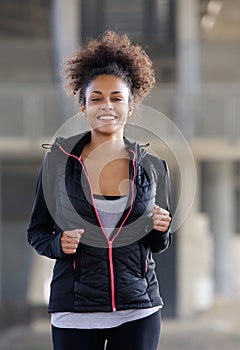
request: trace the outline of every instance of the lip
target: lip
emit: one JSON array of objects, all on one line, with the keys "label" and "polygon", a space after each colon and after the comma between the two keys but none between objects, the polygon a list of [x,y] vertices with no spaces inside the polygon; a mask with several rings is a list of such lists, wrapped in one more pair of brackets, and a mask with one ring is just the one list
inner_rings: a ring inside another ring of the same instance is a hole
[{"label": "lip", "polygon": [[[107,116],[105,117],[111,117],[115,119],[117,119],[117,116],[112,114],[103,114],[98,116],[97,115],[97,119],[101,119],[99,118]],[[110,118],[109,120],[111,120]]]}]

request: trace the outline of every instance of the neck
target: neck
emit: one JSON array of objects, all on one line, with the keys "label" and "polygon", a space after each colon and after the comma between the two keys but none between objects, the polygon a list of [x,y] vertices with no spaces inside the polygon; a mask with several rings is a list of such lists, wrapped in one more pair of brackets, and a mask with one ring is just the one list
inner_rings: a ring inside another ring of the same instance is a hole
[{"label": "neck", "polygon": [[112,135],[100,135],[92,131],[92,135],[91,140],[89,144],[89,149],[94,150],[98,153],[104,153],[105,155],[110,154],[118,154],[125,150],[125,146],[123,137],[122,133],[120,136]]}]

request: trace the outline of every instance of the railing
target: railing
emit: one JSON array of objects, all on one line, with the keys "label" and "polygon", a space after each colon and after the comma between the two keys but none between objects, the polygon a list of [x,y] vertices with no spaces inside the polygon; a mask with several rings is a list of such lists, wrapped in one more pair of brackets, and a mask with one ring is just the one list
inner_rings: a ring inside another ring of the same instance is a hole
[{"label": "railing", "polygon": [[[204,139],[216,139],[223,138],[232,143],[240,142],[240,86],[214,86],[212,85],[204,86],[201,93],[197,95],[191,94],[186,95],[178,91],[174,86],[165,85],[154,89],[150,97],[146,99],[145,104],[163,113],[176,124],[187,139],[201,138]],[[22,86],[12,85],[0,85],[0,139],[15,138],[34,139],[48,137],[54,134],[61,124],[65,120],[78,112],[78,107],[75,100],[65,96],[64,92],[52,86]]]},{"label": "railing", "polygon": [[200,94],[185,94],[174,87],[165,86],[153,91],[153,95],[150,100],[152,105],[170,118],[179,128],[186,138],[190,139],[195,138],[223,138],[232,143],[240,139],[240,85],[203,85]]}]

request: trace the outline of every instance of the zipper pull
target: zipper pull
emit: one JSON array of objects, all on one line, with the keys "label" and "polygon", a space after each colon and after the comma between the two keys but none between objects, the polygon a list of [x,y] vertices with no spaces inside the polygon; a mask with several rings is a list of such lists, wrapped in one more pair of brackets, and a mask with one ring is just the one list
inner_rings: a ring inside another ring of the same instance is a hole
[{"label": "zipper pull", "polygon": [[146,257],[145,262],[145,273],[149,272],[148,271],[148,261]]}]

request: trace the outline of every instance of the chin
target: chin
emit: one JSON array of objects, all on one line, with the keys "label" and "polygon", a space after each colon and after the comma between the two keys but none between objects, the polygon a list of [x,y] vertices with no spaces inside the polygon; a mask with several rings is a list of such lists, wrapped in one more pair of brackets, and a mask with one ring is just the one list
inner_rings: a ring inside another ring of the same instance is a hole
[{"label": "chin", "polygon": [[123,126],[119,127],[120,126],[115,127],[117,126],[112,126],[108,125],[110,126],[104,126],[96,127],[93,129],[95,132],[107,135],[110,135],[117,134],[123,131]]}]

